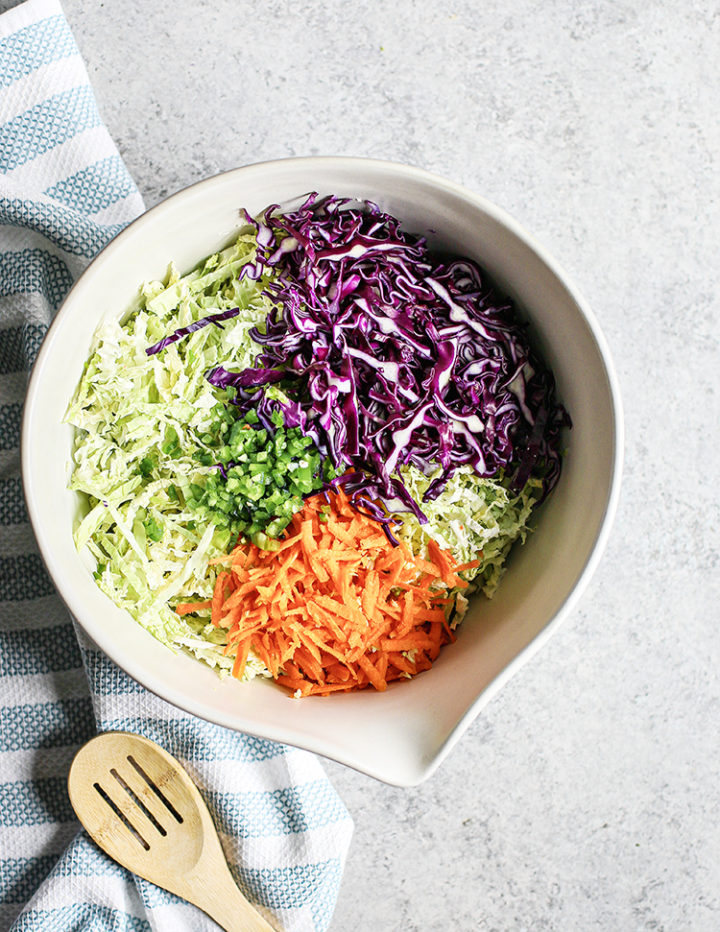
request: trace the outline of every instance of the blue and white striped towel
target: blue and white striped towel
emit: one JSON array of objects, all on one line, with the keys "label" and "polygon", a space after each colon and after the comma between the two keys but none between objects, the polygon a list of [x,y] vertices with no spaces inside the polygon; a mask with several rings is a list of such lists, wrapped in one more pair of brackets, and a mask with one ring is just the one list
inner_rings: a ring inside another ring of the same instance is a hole
[{"label": "blue and white striped towel", "polygon": [[66,777],[72,754],[97,730],[126,729],[152,738],[185,763],[209,803],[240,887],[289,931],[327,929],[335,902],[353,826],[349,816],[314,756],[214,726],[186,715],[139,687],[80,635],[80,643],[41,563],[24,508],[19,471],[19,428],[28,372],[50,321],[71,284],[93,255],[143,208],[142,201],[99,116],[88,77],[57,0],[30,0],[0,16],[0,625],[0,929],[70,932],[116,930],[183,932],[218,929],[203,913],[117,867],[80,831],[67,798]]}]

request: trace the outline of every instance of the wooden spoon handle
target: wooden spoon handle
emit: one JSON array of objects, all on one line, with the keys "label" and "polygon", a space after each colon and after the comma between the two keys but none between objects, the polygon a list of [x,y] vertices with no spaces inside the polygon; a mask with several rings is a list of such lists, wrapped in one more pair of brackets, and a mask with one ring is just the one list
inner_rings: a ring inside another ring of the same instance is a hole
[{"label": "wooden spoon handle", "polygon": [[189,881],[185,898],[199,907],[220,925],[227,932],[276,932],[275,928],[268,923],[247,900],[236,885],[229,871],[216,870],[211,873],[195,874]]}]

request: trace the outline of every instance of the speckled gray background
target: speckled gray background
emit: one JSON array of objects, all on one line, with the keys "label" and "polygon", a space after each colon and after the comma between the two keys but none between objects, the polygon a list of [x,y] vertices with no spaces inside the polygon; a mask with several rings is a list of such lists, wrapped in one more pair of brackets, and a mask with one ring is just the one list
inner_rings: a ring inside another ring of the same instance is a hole
[{"label": "speckled gray background", "polygon": [[511,212],[559,259],[589,299],[611,345],[625,399],[627,428],[626,476],[619,514],[605,559],[580,606],[553,639],[486,709],[435,776],[416,790],[392,789],[332,763],[327,768],[356,820],[357,828],[332,929],[401,932],[500,930],[682,930],[716,932],[720,927],[720,638],[718,386],[720,7],[695,0],[536,3],[529,0],[359,2],[146,0],[64,0],[66,13],[88,65],[103,115],[148,204],[206,175],[249,162],[290,155],[347,154],[391,158],[435,170],[482,193]]}]

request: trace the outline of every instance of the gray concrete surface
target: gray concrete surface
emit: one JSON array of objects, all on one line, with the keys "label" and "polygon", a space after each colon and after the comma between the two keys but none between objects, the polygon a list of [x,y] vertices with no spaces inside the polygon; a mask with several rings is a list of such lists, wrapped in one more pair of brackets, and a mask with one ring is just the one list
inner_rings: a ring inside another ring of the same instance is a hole
[{"label": "gray concrete surface", "polygon": [[606,556],[579,608],[537,657],[493,700],[433,779],[413,790],[392,789],[332,763],[327,768],[358,825],[332,928],[384,932],[637,930],[711,932],[720,929],[720,644],[718,369],[720,10],[715,3],[644,0],[533,3],[528,0],[359,2],[147,0],[64,0],[66,14],[87,62],[102,113],[148,204],[195,180],[236,165],[289,155],[342,154],[391,158],[437,171],[480,192],[510,211],[559,259],[591,302],[610,343],[624,393],[627,425],[626,475],[619,515]]}]

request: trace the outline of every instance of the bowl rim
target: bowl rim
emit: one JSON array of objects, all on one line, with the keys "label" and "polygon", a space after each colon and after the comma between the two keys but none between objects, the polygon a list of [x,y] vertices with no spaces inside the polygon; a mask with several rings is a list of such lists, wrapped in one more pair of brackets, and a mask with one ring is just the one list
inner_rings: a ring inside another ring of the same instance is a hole
[{"label": "bowl rim", "polygon": [[[624,456],[624,419],[620,388],[607,341],[588,302],[556,259],[509,213],[473,190],[426,169],[395,161],[362,157],[325,155],[264,160],[229,169],[181,188],[139,215],[105,245],[74,282],[50,324],[30,374],[23,414],[20,443],[23,486],[29,518],[42,558],[59,597],[85,633],[120,668],[149,691],[187,713],[218,725],[311,751],[387,783],[404,787],[415,786],[429,778],[438,768],[478,713],[554,634],[582,596],[605,551],[619,502]],[[532,639],[477,696],[429,758],[417,758],[402,778],[336,750],[329,741],[308,738],[295,740],[280,728],[264,725],[260,731],[240,713],[221,713],[216,709],[200,711],[181,692],[165,685],[156,673],[125,655],[121,663],[114,655],[112,638],[89,631],[82,619],[82,605],[76,605],[73,596],[55,567],[53,553],[45,535],[34,497],[30,463],[31,425],[41,389],[43,368],[53,349],[55,338],[87,274],[99,264],[106,262],[126,239],[171,203],[187,200],[231,177],[287,167],[310,169],[331,164],[361,173],[370,167],[424,183],[465,200],[507,229],[539,258],[566,289],[587,324],[604,369],[610,400],[612,427],[612,449],[610,481],[599,530],[586,561],[575,582],[556,612]]]}]

